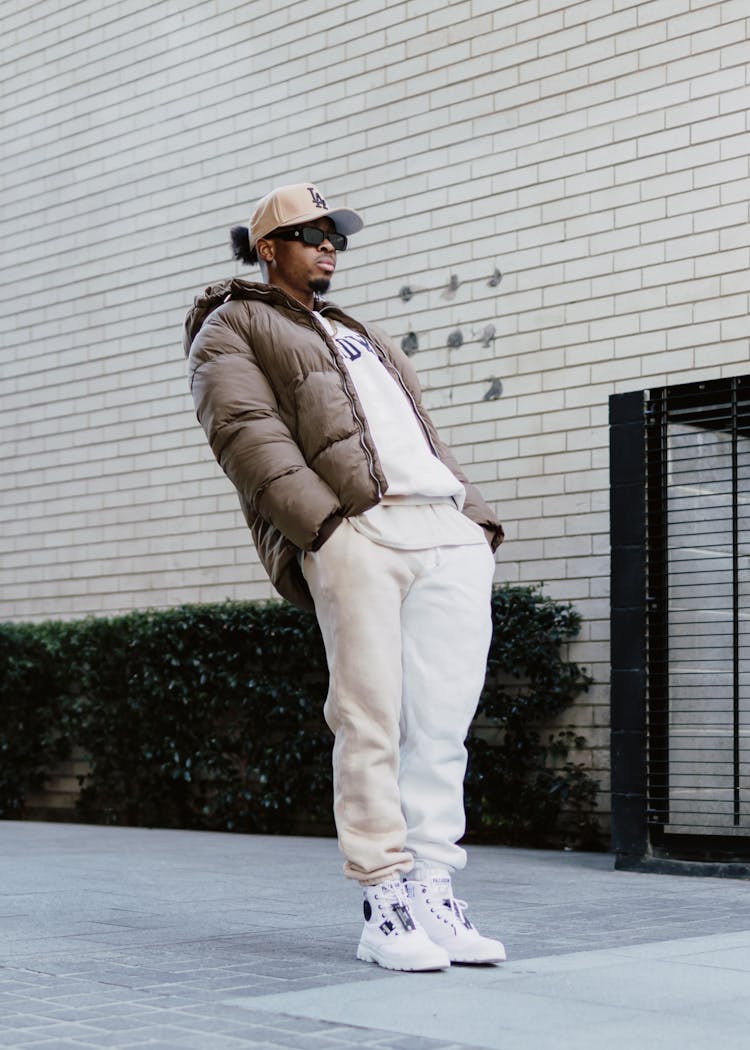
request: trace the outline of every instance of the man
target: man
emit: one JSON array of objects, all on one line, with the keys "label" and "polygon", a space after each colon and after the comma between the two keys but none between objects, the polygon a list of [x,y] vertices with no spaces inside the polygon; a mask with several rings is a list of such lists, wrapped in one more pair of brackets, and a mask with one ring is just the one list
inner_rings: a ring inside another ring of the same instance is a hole
[{"label": "man", "polygon": [[349,236],[363,228],[361,216],[346,208],[331,208],[314,184],[279,187],[260,200],[248,226],[231,230],[235,256],[261,268],[263,283],[233,279],[207,289],[186,317],[185,344],[196,411],[218,462],[235,485],[262,562],[279,593],[303,608],[314,607],[326,649],[331,682],[323,713],[334,734],[334,812],[345,874],[363,885],[365,922],[356,957],[395,970],[445,969],[451,962],[496,963],[506,958],[501,942],[482,937],[465,916],[465,903],[453,897],[451,874],[466,864],[466,853],[456,844],[464,830],[463,787],[466,759],[464,742],[482,687],[491,632],[490,598],[495,548],[503,538],[501,524],[463,474],[423,408],[417,376],[408,358],[378,329],[363,325],[323,299]]}]

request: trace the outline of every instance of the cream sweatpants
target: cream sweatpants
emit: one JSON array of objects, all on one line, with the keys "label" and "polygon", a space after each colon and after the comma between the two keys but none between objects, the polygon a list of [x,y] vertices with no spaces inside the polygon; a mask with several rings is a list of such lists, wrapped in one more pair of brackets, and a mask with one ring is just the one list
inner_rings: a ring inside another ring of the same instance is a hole
[{"label": "cream sweatpants", "polygon": [[465,829],[463,786],[467,757],[464,743],[484,680],[491,629],[490,598],[495,559],[486,543],[404,550],[374,543],[345,519],[319,551],[305,555],[302,569],[311,591],[326,650],[330,678],[324,716],[333,733],[334,815],[347,877],[374,884],[411,868],[415,860],[449,869],[463,869],[467,855],[457,844]]}]

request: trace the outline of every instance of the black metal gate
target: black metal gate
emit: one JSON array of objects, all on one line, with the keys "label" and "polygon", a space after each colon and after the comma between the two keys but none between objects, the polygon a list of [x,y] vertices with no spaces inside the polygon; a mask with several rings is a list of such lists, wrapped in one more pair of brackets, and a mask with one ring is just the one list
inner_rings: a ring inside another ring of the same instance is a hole
[{"label": "black metal gate", "polygon": [[612,675],[613,838],[620,866],[669,869],[674,861],[720,865],[724,874],[750,875],[750,774],[750,376],[617,395],[610,400],[612,492]]}]

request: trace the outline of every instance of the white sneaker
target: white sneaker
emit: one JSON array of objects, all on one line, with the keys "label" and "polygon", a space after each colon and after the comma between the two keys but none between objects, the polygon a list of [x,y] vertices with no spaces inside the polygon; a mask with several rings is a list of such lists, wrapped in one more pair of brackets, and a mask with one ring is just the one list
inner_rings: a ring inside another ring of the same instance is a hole
[{"label": "white sneaker", "polygon": [[433,943],[412,915],[404,887],[399,878],[371,886],[365,886],[363,904],[365,924],[357,950],[357,958],[362,961],[375,963],[387,969],[410,971],[440,970],[450,967],[450,959],[446,950]]},{"label": "white sneaker", "polygon": [[481,936],[465,914],[466,902],[453,897],[450,875],[438,873],[427,877],[425,881],[406,880],[405,884],[408,898],[414,918],[424,929],[430,939],[448,952],[451,962],[462,963],[499,963],[507,958],[502,942]]}]

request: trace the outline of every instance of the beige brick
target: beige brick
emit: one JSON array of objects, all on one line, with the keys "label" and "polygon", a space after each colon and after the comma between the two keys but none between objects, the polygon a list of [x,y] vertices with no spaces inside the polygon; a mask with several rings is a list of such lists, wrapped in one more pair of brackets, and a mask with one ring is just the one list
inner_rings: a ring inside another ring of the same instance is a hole
[{"label": "beige brick", "polygon": [[719,299],[711,299],[696,303],[694,307],[694,319],[696,323],[740,315],[746,312],[747,306],[747,298],[744,294],[737,296],[725,296]]},{"label": "beige brick", "polygon": [[748,344],[748,338],[750,334],[745,326],[744,334],[740,323],[739,328],[739,337],[733,342],[723,337],[728,333],[723,333],[722,338],[716,341],[715,345],[698,347],[694,351],[695,368],[713,369],[715,365],[717,354],[721,353],[723,364],[721,370],[722,377],[737,374],[745,374],[750,357],[750,348]]},{"label": "beige brick", "polygon": [[721,322],[721,338],[722,342],[750,338],[750,323],[747,316],[742,316],[725,320]]}]

